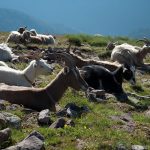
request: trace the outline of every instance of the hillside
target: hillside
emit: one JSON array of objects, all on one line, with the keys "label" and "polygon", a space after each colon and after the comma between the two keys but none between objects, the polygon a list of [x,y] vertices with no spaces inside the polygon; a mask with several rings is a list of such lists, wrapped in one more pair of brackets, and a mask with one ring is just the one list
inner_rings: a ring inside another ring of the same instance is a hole
[{"label": "hillside", "polygon": [[6,32],[10,31],[15,30],[19,27],[22,26],[26,26],[30,29],[34,28],[39,32],[43,33],[58,34],[70,33],[74,33],[79,32],[75,30],[62,24],[58,24],[51,22],[53,23],[49,24],[48,23],[41,20],[35,18],[22,12],[11,9],[6,9],[0,8],[0,31],[6,31]]},{"label": "hillside", "polygon": [[[73,103],[77,106],[71,112],[72,116],[67,115],[62,112],[58,113],[51,112],[45,120],[49,119],[44,125],[39,123],[37,120],[40,112],[26,108],[21,105],[11,104],[6,101],[0,100],[0,130],[9,127],[11,131],[11,137],[4,139],[5,143],[0,141],[0,149],[15,145],[25,139],[29,139],[28,135],[30,134],[31,143],[25,145],[30,147],[32,142],[36,145],[39,140],[38,148],[42,150],[44,146],[46,150],[131,150],[135,145],[140,145],[144,149],[143,147],[148,150],[150,149],[150,110],[146,108],[150,105],[150,99],[138,99],[135,97],[130,97],[135,101],[136,105],[132,105],[126,101],[122,102],[116,100],[115,96],[109,95],[107,100],[102,102],[91,102],[85,97],[85,93],[81,91],[74,93],[72,89],[68,87],[68,89],[60,100],[58,108],[64,109],[67,104]],[[101,37],[82,35],[67,35],[63,36],[56,36],[58,43],[55,48],[63,48],[68,47],[67,42],[68,40],[81,45],[76,47],[79,53],[85,58],[98,58],[97,55],[99,55],[100,59],[105,59],[109,60],[110,56],[110,52],[106,51],[107,42],[111,40],[115,41],[119,41],[119,43],[127,42],[133,45],[141,46],[143,43],[137,43],[135,39],[131,39],[124,37],[119,37],[115,38],[109,37]],[[138,83],[134,86],[125,81],[123,84],[123,88],[125,92],[135,93],[139,95],[150,95],[150,73],[138,72],[137,70],[136,79]],[[44,87],[54,79],[62,67],[57,64],[52,75],[42,76],[37,78],[35,83],[36,87]],[[9,46],[14,48],[14,54],[26,54],[31,51],[22,45],[15,48],[14,44],[9,44]],[[63,128],[54,128],[51,124],[61,117],[69,124],[65,124]],[[24,62],[16,62],[15,64],[8,62],[7,64],[14,68],[23,70],[28,64]],[[6,112],[11,114],[12,116],[7,124],[5,119],[2,118]],[[0,43],[6,40],[8,33],[0,33]],[[84,112],[81,114],[74,111],[78,108],[84,108]],[[39,45],[35,45],[41,50],[49,48],[47,46]],[[145,60],[147,63],[150,62],[150,58],[148,56]],[[37,131],[33,137],[30,133],[34,131]],[[61,88],[63,84],[58,87]],[[138,149],[132,149],[133,150],[140,150]],[[2,135],[1,130],[0,135]]]}]

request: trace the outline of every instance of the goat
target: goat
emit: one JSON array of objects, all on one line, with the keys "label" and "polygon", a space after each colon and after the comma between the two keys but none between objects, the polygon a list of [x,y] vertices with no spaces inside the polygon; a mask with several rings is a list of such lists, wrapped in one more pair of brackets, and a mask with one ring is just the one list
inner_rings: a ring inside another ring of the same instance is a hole
[{"label": "goat", "polygon": [[57,42],[55,42],[55,38],[51,35],[38,34],[35,29],[31,29],[30,31],[31,33],[31,37],[30,35],[31,39],[31,43],[41,44],[45,44],[48,45],[49,44],[53,45]]},{"label": "goat", "polygon": [[150,54],[150,41],[145,38],[142,40],[138,40],[141,41],[142,41],[146,44],[142,47],[139,47],[131,45],[126,43],[119,45],[117,45],[113,48],[111,56],[111,60],[116,61],[122,64],[126,63],[127,64],[131,66],[132,65],[136,66],[137,68],[141,68],[141,69],[143,68],[144,70],[148,70],[149,72],[150,68],[147,64],[144,64],[144,59],[149,52]]},{"label": "goat", "polygon": [[81,90],[87,91],[88,87],[87,83],[84,81],[80,74],[78,69],[72,59],[70,55],[66,54],[62,53],[64,54],[59,54],[60,57],[65,59],[66,65],[58,74],[54,80],[45,87],[43,88],[37,88],[23,87],[13,86],[3,85],[3,83],[0,87],[0,99],[3,99],[8,101],[12,103],[21,104],[25,106],[26,107],[40,111],[44,109],[49,109],[52,111],[56,111],[55,105],[61,98],[67,89],[68,87],[72,87],[73,89],[78,90],[83,89]]},{"label": "goat", "polygon": [[[76,64],[76,66],[80,68],[84,66],[91,65],[97,65],[102,66],[106,68],[111,71],[115,71],[117,68],[121,67],[121,64],[120,64],[116,62],[100,61],[98,61],[90,59],[84,59],[79,56],[75,55],[73,52],[69,51],[68,50],[69,49],[71,48],[68,48],[67,50],[67,51],[73,58]],[[135,84],[136,80],[135,82],[135,68],[133,66],[129,66],[126,64],[124,65],[123,78],[128,81],[132,84]],[[45,59],[52,60],[53,58],[53,54],[49,53],[50,54],[46,54],[49,56]],[[57,53],[56,54],[57,56]]]},{"label": "goat", "polygon": [[12,51],[10,47],[8,47],[8,45],[4,43],[0,44],[0,61],[13,61],[11,60],[16,59],[19,57],[15,55]]},{"label": "goat", "polygon": [[18,32],[21,34],[26,30],[27,26],[23,27],[19,27]]},{"label": "goat", "polygon": [[3,66],[8,67],[8,66],[5,62],[1,61],[0,62],[0,66]]},{"label": "goat", "polygon": [[39,59],[31,61],[29,65],[23,70],[21,71],[22,70],[17,70],[9,67],[4,66],[0,66],[0,83],[4,83],[10,85],[22,86],[31,87],[35,80],[35,79],[38,75],[52,73],[53,69],[53,68],[48,65],[45,60],[42,59],[38,60]]},{"label": "goat", "polygon": [[17,31],[12,31],[9,35],[6,41],[6,43],[10,43],[11,42],[17,44],[25,44],[29,42],[30,40],[30,35],[31,33],[30,32],[25,30],[22,34]]},{"label": "goat", "polygon": [[107,69],[101,66],[97,65],[90,65],[88,66],[83,66],[80,71],[81,74],[83,78],[88,84],[91,87],[95,89],[103,89],[105,92],[110,93],[115,95],[118,99],[127,100],[127,96],[123,90],[122,86],[123,78],[123,66],[120,67],[113,72],[111,72]]}]

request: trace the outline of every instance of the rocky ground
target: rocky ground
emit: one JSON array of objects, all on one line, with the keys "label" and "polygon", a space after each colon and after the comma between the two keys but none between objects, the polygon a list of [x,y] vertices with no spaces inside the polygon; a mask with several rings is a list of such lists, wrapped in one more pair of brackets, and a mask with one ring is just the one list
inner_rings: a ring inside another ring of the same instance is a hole
[{"label": "rocky ground", "polygon": [[[126,81],[123,85],[125,91],[129,93],[135,93],[133,94],[129,94],[129,98],[137,102],[141,106],[147,106],[146,109],[143,107],[136,108],[126,103],[122,103],[116,100],[112,95],[108,95],[106,102],[91,102],[86,98],[84,93],[81,92],[74,94],[70,88],[65,94],[57,107],[57,113],[51,112],[47,109],[40,112],[35,111],[16,104],[11,104],[6,101],[0,100],[0,149],[11,150],[25,149],[32,150],[34,149],[39,150],[54,150],[54,149],[58,150],[62,149],[69,150],[77,149],[80,150],[84,149],[95,150],[99,149],[100,150],[139,150],[150,149],[150,101],[149,96],[147,99],[143,98],[137,98],[134,94],[142,96],[150,95],[150,74],[137,71],[137,86],[131,86]],[[77,47],[79,56],[81,54],[85,59],[90,57],[100,59],[96,56],[104,50],[104,47],[96,47],[85,44],[83,47]],[[55,76],[59,72],[60,68],[58,65],[53,75],[41,76],[36,80],[36,87],[45,87]],[[10,63],[7,64],[18,69],[23,69],[27,64],[27,62],[17,63],[14,64]],[[62,37],[58,37],[58,42],[60,47],[66,47],[66,38],[61,36]],[[17,54],[25,54],[32,50],[21,49],[19,46],[18,50],[13,51]],[[8,33],[3,33],[0,39],[2,41],[6,39]],[[41,49],[48,48],[44,46],[40,46]],[[145,60],[148,62],[150,61],[149,57]]]}]

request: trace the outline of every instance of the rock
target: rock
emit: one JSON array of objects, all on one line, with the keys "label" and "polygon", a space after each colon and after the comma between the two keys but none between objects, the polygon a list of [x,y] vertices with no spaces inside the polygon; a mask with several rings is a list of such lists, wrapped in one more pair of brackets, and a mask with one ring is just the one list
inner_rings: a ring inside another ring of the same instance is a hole
[{"label": "rock", "polygon": [[10,128],[6,128],[6,129],[0,131],[0,144],[2,144],[4,142],[9,140],[11,136],[11,132]]},{"label": "rock", "polygon": [[125,146],[123,144],[119,144],[116,149],[117,150],[127,150]]},{"label": "rock", "polygon": [[14,146],[12,146],[8,148],[4,149],[7,150],[45,150],[43,141],[40,140],[40,139],[33,135],[34,136],[29,137],[21,142]]},{"label": "rock", "polygon": [[5,101],[1,100],[0,101],[0,110],[6,110]]},{"label": "rock", "polygon": [[77,118],[75,117],[80,117],[80,113],[70,108],[68,108],[67,111],[67,115],[68,117],[72,117]]},{"label": "rock", "polygon": [[24,140],[25,140],[32,136],[35,136],[39,139],[44,142],[44,136],[39,133],[40,132],[34,131],[30,133]]},{"label": "rock", "polygon": [[64,117],[68,115],[67,114],[66,108],[64,109],[57,112],[56,111],[56,115],[60,117]]},{"label": "rock", "polygon": [[50,125],[50,128],[63,128],[66,122],[64,118],[60,118],[58,119],[53,123]]},{"label": "rock", "polygon": [[75,124],[73,120],[71,119],[67,121],[66,124],[67,125],[73,127],[75,127]]},{"label": "rock", "polygon": [[67,114],[68,117],[72,117],[77,118],[75,117],[80,117],[82,113],[82,109],[78,106],[73,103],[70,103],[65,106]]},{"label": "rock", "polygon": [[46,110],[42,110],[39,114],[38,119],[38,123],[42,125],[47,125],[51,123],[52,122],[50,118],[50,113],[49,109],[44,109]]},{"label": "rock", "polygon": [[16,110],[20,108],[20,106],[16,104],[12,104],[7,106],[6,105],[6,110]]},{"label": "rock", "polygon": [[79,117],[83,114],[81,113],[86,113],[90,111],[88,107],[86,106],[84,106],[80,107],[76,105],[73,103],[68,103],[63,110],[58,111],[56,114],[57,116],[64,117],[68,116],[69,117],[75,117],[73,118]]},{"label": "rock", "polygon": [[17,116],[10,113],[4,112],[1,113],[5,116],[5,117],[8,123],[8,125],[13,126],[11,127],[17,128],[17,129],[21,127],[21,119]]},{"label": "rock", "polygon": [[1,113],[0,114],[0,129],[2,129],[6,127],[7,125],[7,120],[5,116]]},{"label": "rock", "polygon": [[147,150],[144,146],[138,145],[132,145],[131,150]]}]

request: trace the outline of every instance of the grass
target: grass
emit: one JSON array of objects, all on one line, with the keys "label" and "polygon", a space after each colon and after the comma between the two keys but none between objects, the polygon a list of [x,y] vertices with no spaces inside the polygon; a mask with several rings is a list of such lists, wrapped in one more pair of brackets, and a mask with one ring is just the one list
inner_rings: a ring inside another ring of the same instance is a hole
[{"label": "grass", "polygon": [[[110,100],[104,104],[90,102],[86,99],[81,91],[74,96],[71,89],[68,89],[61,100],[59,104],[62,108],[68,103],[73,102],[79,106],[85,105],[89,107],[90,111],[89,113],[83,115],[79,118],[72,118],[75,123],[75,127],[66,126],[62,129],[51,129],[47,126],[40,126],[36,124],[37,120],[35,118],[30,122],[29,120],[32,119],[30,115],[29,116],[22,111],[22,106],[16,110],[8,111],[14,114],[19,116],[22,120],[22,129],[18,130],[12,128],[12,139],[5,145],[2,146],[5,147],[9,145],[13,145],[18,142],[22,140],[30,133],[34,130],[39,131],[45,138],[45,144],[46,150],[56,149],[69,150],[73,150],[77,149],[77,147],[82,145],[81,149],[94,150],[115,150],[118,145],[123,144],[127,149],[131,149],[131,145],[142,145],[147,146],[150,150],[150,138],[149,134],[150,122],[150,118],[146,117],[144,112],[133,109],[127,104],[122,103],[118,102],[114,99]],[[70,38],[72,42],[76,41],[80,41],[80,43],[85,45],[80,47],[86,51],[84,52],[92,52],[98,55],[102,56],[109,52],[105,51],[105,47],[109,41],[119,41],[119,43],[126,42],[135,45],[142,43],[136,43],[136,39],[132,39],[125,37],[97,37],[89,35],[84,35],[69,35],[57,37],[58,42],[60,47],[67,47],[68,41]],[[123,84],[124,90],[136,93],[140,95],[148,95],[150,92],[150,82],[142,82],[142,79],[149,79],[149,74],[139,74],[137,77],[137,86],[132,86],[126,82]],[[129,132],[121,128],[122,122],[112,120],[110,116],[117,115],[121,115],[125,113],[131,113],[133,119],[135,123],[135,128],[133,132]],[[44,87],[54,78],[61,68],[60,66],[56,66],[56,69],[52,75],[45,76],[41,76],[36,80],[41,82],[36,83],[36,87]],[[18,63],[13,66],[18,69],[23,69],[28,65],[25,63]],[[0,33],[0,41],[3,42],[7,37],[9,33]],[[145,101],[141,100],[140,102],[145,105],[150,106],[150,100]],[[57,118],[57,116],[53,113],[51,117],[55,121]],[[14,64],[8,63],[11,67]],[[104,59],[108,58],[108,53]],[[148,57],[146,62],[150,61]],[[28,122],[27,120],[28,116],[29,117]],[[78,144],[81,142],[82,140],[82,144]]]}]

